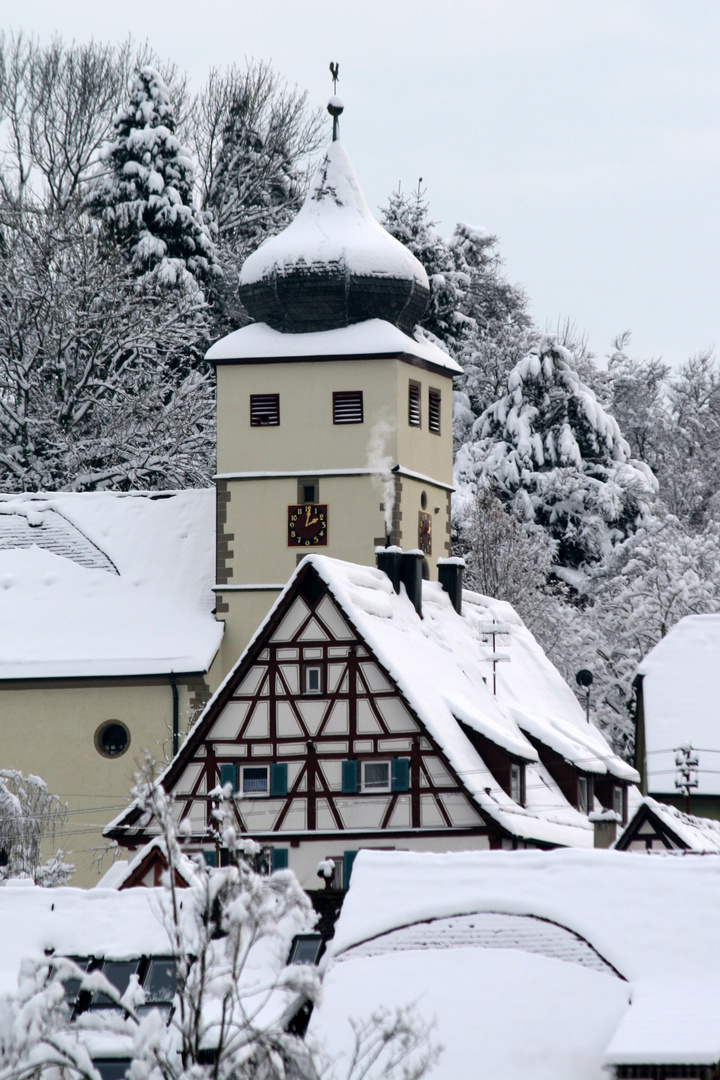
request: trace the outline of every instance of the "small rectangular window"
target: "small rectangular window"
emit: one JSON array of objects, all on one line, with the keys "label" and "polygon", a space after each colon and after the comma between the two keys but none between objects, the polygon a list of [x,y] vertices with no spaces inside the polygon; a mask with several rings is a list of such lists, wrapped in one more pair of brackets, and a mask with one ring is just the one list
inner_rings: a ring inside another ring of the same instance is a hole
[{"label": "small rectangular window", "polygon": [[298,479],[297,494],[297,498],[298,504],[308,504],[306,503],[316,504],[320,501],[319,482],[318,478],[308,477],[302,477]]},{"label": "small rectangular window", "polygon": [[589,800],[588,781],[586,777],[578,777],[578,809],[584,813],[588,813],[589,805]]},{"label": "small rectangular window", "polygon": [[391,782],[390,761],[378,762],[367,761],[362,763],[362,791],[369,791],[386,792],[391,790]]},{"label": "small rectangular window", "polygon": [[150,961],[142,984],[145,995],[145,1005],[138,1008],[146,1012],[154,1005],[161,1004],[171,1005],[176,992],[178,975],[176,961],[170,957],[152,957]]},{"label": "small rectangular window", "polygon": [[[137,974],[140,964],[140,959],[129,961],[117,961],[105,960],[102,965],[102,973],[115,989],[120,997],[127,989],[132,975]],[[91,1008],[117,1008],[112,999],[100,991],[95,991],[91,1001]]]},{"label": "small rectangular window", "polygon": [[363,424],[363,391],[345,391],[343,392],[333,392],[333,423],[337,425],[342,424]]},{"label": "small rectangular window", "polygon": [[439,390],[435,389],[429,389],[429,409],[428,424],[430,432],[439,434],[441,429],[440,427],[441,409],[441,394]]},{"label": "small rectangular window", "polygon": [[294,939],[291,948],[290,956],[288,960],[288,964],[316,964],[320,955],[323,943],[322,937],[320,933],[306,933],[297,935]]},{"label": "small rectangular window", "polygon": [[304,668],[304,690],[306,694],[322,694],[322,667],[315,665],[309,665]]},{"label": "small rectangular window", "polygon": [[512,763],[510,767],[510,794],[512,799],[518,803],[522,803],[522,769],[520,764]]},{"label": "small rectangular window", "polygon": [[415,382],[409,382],[408,410],[408,421],[410,426],[421,427],[421,391],[420,384]]},{"label": "small rectangular window", "polygon": [[251,426],[276,426],[280,423],[279,400],[279,394],[250,394],[250,418]]},{"label": "small rectangular window", "polygon": [[613,790],[613,807],[614,811],[622,821],[624,818],[624,807],[623,788],[620,786],[615,786]]},{"label": "small rectangular window", "polygon": [[269,768],[266,766],[244,766],[242,769],[242,796],[248,796],[267,795],[269,788]]}]

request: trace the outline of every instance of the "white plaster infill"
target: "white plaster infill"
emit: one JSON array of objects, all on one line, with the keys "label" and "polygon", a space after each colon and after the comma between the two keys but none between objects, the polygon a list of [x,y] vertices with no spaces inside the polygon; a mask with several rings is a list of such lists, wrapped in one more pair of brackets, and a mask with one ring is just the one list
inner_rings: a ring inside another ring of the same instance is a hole
[{"label": "white plaster infill", "polygon": [[[242,472],[231,472],[219,473],[214,476],[215,481],[246,480],[257,480],[295,478],[313,476],[322,477],[345,476],[377,476],[388,477],[384,470],[366,467],[362,468],[314,469],[310,468],[299,470]],[[430,476],[407,469],[402,466],[396,466],[390,470],[393,474],[402,476],[435,486],[451,492],[455,490],[455,486],[436,479]]]}]

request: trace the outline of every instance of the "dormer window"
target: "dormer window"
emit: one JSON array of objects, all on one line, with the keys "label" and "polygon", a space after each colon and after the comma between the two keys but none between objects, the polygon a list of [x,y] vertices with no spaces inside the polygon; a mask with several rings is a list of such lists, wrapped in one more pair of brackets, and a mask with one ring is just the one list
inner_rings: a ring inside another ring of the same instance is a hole
[{"label": "dormer window", "polygon": [[250,394],[250,420],[251,426],[278,426],[280,422],[279,403],[279,394]]}]

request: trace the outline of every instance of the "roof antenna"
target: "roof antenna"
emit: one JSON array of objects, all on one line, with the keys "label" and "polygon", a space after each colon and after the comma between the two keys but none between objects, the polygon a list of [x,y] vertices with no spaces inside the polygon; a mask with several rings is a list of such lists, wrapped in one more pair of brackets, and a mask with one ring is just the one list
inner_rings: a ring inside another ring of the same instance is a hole
[{"label": "roof antenna", "polygon": [[344,109],[344,105],[341,99],[337,94],[337,83],[339,76],[339,63],[331,61],[329,66],[331,75],[333,82],[333,94],[328,102],[327,109],[330,114],[333,118],[333,129],[332,140],[336,142],[339,138],[339,117]]}]

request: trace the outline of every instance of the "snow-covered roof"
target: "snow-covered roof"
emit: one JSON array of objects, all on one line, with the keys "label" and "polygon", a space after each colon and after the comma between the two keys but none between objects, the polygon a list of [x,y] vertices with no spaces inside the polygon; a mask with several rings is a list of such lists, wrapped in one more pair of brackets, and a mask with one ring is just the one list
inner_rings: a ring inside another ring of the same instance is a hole
[{"label": "snow-covered roof", "polygon": [[643,676],[643,703],[648,791],[655,793],[676,793],[675,749],[690,742],[698,752],[699,762],[697,795],[720,795],[720,682],[718,678],[718,666],[720,662],[720,614],[689,615],[678,622],[641,662],[637,671]]},{"label": "snow-covered roof", "polygon": [[68,887],[45,889],[17,879],[0,888],[0,924],[2,931],[0,950],[0,994],[16,989],[20,963],[25,957],[41,959],[52,951],[59,956],[96,956],[121,960],[147,955],[163,955],[169,952],[169,939],[159,916],[158,897],[161,890],[135,889],[119,892],[114,889],[97,888],[86,890]]},{"label": "snow-covered roof", "polygon": [[[626,780],[638,780],[636,772],[614,754],[598,730],[586,723],[582,707],[510,605],[466,591],[463,595],[463,616],[459,617],[439,582],[422,582],[423,619],[419,618],[404,590],[396,594],[388,576],[380,570],[312,554],[303,559],[237,663],[208,705],[194,729],[194,738],[201,738],[204,717],[212,713],[214,702],[245,657],[253,649],[304,568],[311,566],[324,582],[345,615],[372,650],[442,750],[472,798],[485,814],[513,836],[546,844],[593,847],[594,829],[587,816],[569,803],[539,757],[522,728],[581,768],[603,775],[607,772]],[[501,787],[458,721],[526,763],[526,801],[523,807]],[[493,645],[486,628],[493,623],[502,629],[511,644],[501,651],[507,662],[496,664],[497,697],[492,693]],[[106,833],[125,822],[126,811],[107,826]]]},{"label": "snow-covered roof", "polygon": [[245,261],[240,273],[240,286],[255,283],[275,272],[285,273],[300,264],[311,268],[316,265],[340,264],[354,275],[384,275],[402,278],[416,278],[427,290],[428,280],[424,268],[405,246],[387,232],[373,216],[366,202],[351,162],[342,143],[338,140],[328,146],[312,180],[304,204],[291,224],[280,233],[267,239]]},{"label": "snow-covered roof", "polygon": [[[550,843],[593,846],[593,830],[586,816],[570,806],[538,758],[537,752],[521,730],[521,726],[584,769],[603,774],[609,769],[623,778],[637,779],[637,773],[615,756],[598,730],[587,724],[577,699],[509,604],[464,591],[462,618],[458,616],[439,582],[422,582],[422,621],[404,593],[396,594],[387,575],[379,570],[311,554],[309,560],[443,750],[478,805],[513,835]],[[460,721],[527,763],[525,808],[516,804],[497,782],[456,721]],[[510,661],[496,663],[497,697],[492,694],[492,637],[484,632],[493,622],[510,630],[510,645],[500,651]]]},{"label": "snow-covered roof", "polygon": [[720,1029],[712,1012],[719,990],[720,941],[715,918],[720,896],[720,859],[712,856],[702,859],[649,859],[644,854],[559,850],[550,852],[474,852],[437,854],[361,851],[354,864],[351,883],[325,963],[323,1000],[312,1016],[310,1034],[332,1039],[336,1050],[348,1048],[349,1019],[384,1004],[393,1008],[413,1001],[425,1019],[438,1018],[437,1036],[445,1048],[439,1074],[466,1075],[469,1060],[478,1080],[585,1076],[601,1080],[603,1064],[710,1062],[720,1058]]},{"label": "snow-covered roof", "polygon": [[383,319],[370,319],[346,327],[306,333],[283,333],[263,323],[254,323],[233,332],[216,342],[205,355],[207,360],[217,363],[235,360],[271,361],[286,358],[331,358],[400,355],[417,358],[454,374],[460,374],[463,370],[446,352],[418,332],[412,337]]},{"label": "snow-covered roof", "polygon": [[0,632],[0,679],[142,675],[206,671],[220,644],[223,626],[213,617],[214,551],[212,543],[215,509],[213,489],[163,493],[66,493],[0,496],[0,582],[3,616]]},{"label": "snow-covered roof", "polygon": [[[623,836],[632,832],[638,814],[644,806],[653,812],[658,819],[682,841],[690,852],[720,854],[720,821],[691,815],[683,812],[673,806],[658,801],[650,797],[645,797],[640,802],[623,832]],[[620,836],[617,843],[623,840]]]}]

